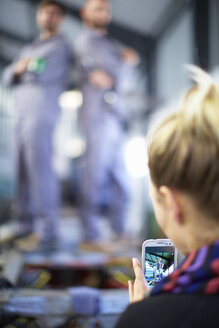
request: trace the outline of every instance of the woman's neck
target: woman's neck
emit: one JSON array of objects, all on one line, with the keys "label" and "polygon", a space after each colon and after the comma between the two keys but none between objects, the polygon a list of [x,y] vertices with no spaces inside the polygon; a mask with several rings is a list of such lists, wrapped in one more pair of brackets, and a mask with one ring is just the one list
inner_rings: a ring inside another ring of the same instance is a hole
[{"label": "woman's neck", "polygon": [[211,217],[209,214],[204,213],[204,211],[198,208],[192,199],[188,196],[182,193],[180,197],[180,202],[183,209],[182,212],[183,222],[180,228],[181,230],[181,234],[183,237],[181,241],[184,247],[183,252],[185,254],[191,253],[191,251],[199,249],[206,245],[209,245],[215,242],[219,237],[219,219]]},{"label": "woman's neck", "polygon": [[219,239],[219,220],[216,219],[206,215],[200,214],[200,212],[192,212],[194,213],[190,213],[190,218],[187,219],[187,223],[184,230],[184,235],[186,240],[187,240],[186,244],[189,252],[190,252],[195,249],[199,249],[206,245],[209,245],[213,243],[217,240]]},{"label": "woman's neck", "polygon": [[206,245],[209,245],[213,243],[217,240],[219,239],[219,227],[215,227],[215,229],[213,230],[209,230],[202,228],[203,229],[198,228],[196,232],[195,230],[189,237],[188,235],[187,242],[189,254],[192,250],[196,249],[196,250],[201,248]]}]

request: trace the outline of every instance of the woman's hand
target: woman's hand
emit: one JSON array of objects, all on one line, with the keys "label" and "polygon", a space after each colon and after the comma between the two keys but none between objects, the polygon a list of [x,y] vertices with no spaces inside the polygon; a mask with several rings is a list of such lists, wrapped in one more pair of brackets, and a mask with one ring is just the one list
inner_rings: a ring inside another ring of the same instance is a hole
[{"label": "woman's hand", "polygon": [[134,258],[132,259],[134,272],[136,277],[134,282],[132,281],[128,281],[130,303],[132,303],[140,301],[144,299],[147,288],[148,290],[148,285],[144,276],[142,268],[140,263],[138,259],[136,258]]}]

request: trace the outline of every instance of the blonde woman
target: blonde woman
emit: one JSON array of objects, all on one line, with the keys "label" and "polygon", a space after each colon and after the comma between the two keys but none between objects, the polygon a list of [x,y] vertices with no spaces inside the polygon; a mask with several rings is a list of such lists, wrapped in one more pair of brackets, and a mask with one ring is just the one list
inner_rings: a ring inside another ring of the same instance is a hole
[{"label": "blonde woman", "polygon": [[149,295],[147,285],[143,275],[140,263],[137,259],[133,259],[133,265],[136,277],[135,282],[129,282],[129,292],[131,304],[119,320],[116,328],[171,327],[219,327],[219,321],[219,181],[219,90],[208,74],[193,66],[190,70],[196,83],[184,96],[180,110],[166,118],[156,129],[153,133],[148,148],[149,166],[151,181],[150,193],[153,201],[155,212],[158,223],[164,232],[174,243],[177,248],[186,256],[183,262],[170,276],[163,279],[154,287]]}]

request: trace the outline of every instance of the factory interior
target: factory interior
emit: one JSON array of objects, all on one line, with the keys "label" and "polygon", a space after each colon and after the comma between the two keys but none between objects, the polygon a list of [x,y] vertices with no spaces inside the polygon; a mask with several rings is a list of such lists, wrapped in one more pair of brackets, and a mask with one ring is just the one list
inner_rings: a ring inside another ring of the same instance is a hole
[{"label": "factory interior", "polygon": [[[60,190],[59,216],[56,225],[59,237],[55,249],[44,249],[38,239],[38,235],[21,228],[16,208],[17,184],[14,156],[16,141],[19,137],[19,131],[15,133],[15,124],[17,117],[13,86],[7,86],[0,79],[0,327],[5,328],[43,328],[100,327],[109,328],[114,327],[118,317],[128,304],[128,280],[134,279],[131,258],[136,257],[141,260],[142,243],[148,239],[165,238],[155,220],[153,207],[149,192],[149,173],[147,168],[146,137],[148,131],[163,116],[177,109],[179,96],[192,84],[185,69],[187,64],[197,65],[211,73],[215,80],[219,82],[219,0],[109,0],[112,7],[112,19],[108,28],[109,37],[121,48],[127,47],[133,49],[138,58],[135,66],[122,82],[120,94],[125,110],[125,118],[123,124],[123,149],[130,193],[125,225],[125,239],[117,239],[108,217],[110,197],[107,186],[101,190],[101,196],[98,202],[100,219],[97,224],[101,235],[100,244],[89,244],[84,237],[84,228],[80,216],[81,199],[80,194],[81,176],[83,168],[82,160],[86,147],[85,139],[80,129],[79,118],[83,106],[84,100],[80,84],[76,82],[74,60],[69,72],[67,85],[58,97],[59,114],[52,139],[53,151],[51,160]],[[0,0],[0,75],[17,58],[23,48],[37,38],[39,32],[36,22],[36,16],[40,0]],[[66,13],[60,28],[73,54],[76,41],[84,29],[80,9],[84,4],[85,0],[57,0]],[[113,91],[108,93],[109,99],[105,102],[113,103],[117,93]],[[40,144],[40,131],[35,132]],[[43,176],[40,184],[47,183]]]}]

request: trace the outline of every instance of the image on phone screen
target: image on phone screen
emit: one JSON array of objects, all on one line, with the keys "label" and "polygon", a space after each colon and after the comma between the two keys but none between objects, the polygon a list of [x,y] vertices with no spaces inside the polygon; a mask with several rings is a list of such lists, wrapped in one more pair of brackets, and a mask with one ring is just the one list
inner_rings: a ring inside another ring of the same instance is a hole
[{"label": "image on phone screen", "polygon": [[167,276],[172,272],[174,271],[174,251],[175,251],[173,246],[163,246],[147,247],[146,245],[145,250],[145,258],[144,271],[145,277],[149,285],[149,286],[153,286],[157,283],[163,278]]}]

